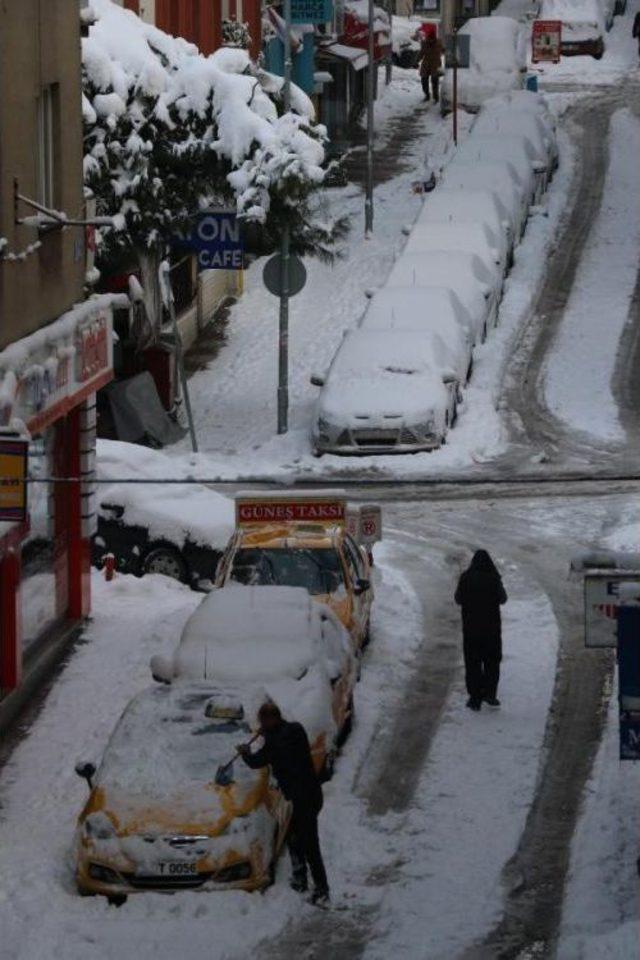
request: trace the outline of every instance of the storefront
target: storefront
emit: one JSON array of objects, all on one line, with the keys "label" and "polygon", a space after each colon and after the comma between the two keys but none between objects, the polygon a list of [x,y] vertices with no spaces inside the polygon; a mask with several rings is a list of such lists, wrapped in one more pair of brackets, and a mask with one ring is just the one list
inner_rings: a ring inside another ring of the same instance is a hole
[{"label": "storefront", "polygon": [[90,607],[90,540],[95,524],[94,480],[95,464],[95,392],[112,379],[112,311],[124,298],[109,295],[92,298],[49,325],[0,352],[0,434],[26,436],[29,441],[28,517],[24,523],[0,523],[0,700],[19,687],[31,663],[88,615]]}]

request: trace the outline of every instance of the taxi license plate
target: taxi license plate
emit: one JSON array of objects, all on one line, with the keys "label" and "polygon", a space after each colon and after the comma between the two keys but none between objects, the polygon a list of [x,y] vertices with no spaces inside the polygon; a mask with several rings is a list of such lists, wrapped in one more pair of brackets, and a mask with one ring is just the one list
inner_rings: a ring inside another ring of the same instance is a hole
[{"label": "taxi license plate", "polygon": [[174,877],[183,877],[198,876],[197,864],[192,861],[168,861],[158,863],[157,875],[161,877],[165,877],[169,878]]}]

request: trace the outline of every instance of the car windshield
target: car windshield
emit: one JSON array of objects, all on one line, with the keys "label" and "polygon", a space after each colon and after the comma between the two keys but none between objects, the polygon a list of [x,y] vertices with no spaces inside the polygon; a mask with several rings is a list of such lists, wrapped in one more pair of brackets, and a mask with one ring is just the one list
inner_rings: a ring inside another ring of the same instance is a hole
[{"label": "car windshield", "polygon": [[339,556],[336,550],[332,548],[309,549],[305,548],[242,548],[235,556],[230,579],[244,585],[274,585],[304,587],[312,594],[327,594],[335,592],[343,583],[343,575]]}]

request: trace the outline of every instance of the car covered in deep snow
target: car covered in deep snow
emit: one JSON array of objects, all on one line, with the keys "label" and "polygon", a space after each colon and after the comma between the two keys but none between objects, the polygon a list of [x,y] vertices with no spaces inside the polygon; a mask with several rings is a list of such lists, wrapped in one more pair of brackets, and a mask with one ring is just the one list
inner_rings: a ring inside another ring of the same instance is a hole
[{"label": "car covered in deep snow", "polygon": [[479,189],[499,192],[504,205],[508,207],[513,235],[517,243],[525,231],[530,209],[530,199],[528,185],[523,183],[515,166],[507,161],[470,161],[468,157],[455,155],[444,171],[441,186],[462,191]]},{"label": "car covered in deep snow", "polygon": [[472,319],[475,343],[483,341],[487,333],[497,322],[498,299],[491,272],[477,255],[464,251],[431,251],[426,258],[423,254],[403,252],[396,261],[387,279],[385,288],[399,288],[414,287],[427,290],[433,287],[445,287],[455,294]]},{"label": "car covered in deep snow", "polygon": [[516,170],[523,186],[528,194],[530,205],[536,204],[546,188],[550,172],[546,155],[540,155],[535,146],[525,135],[486,135],[474,132],[460,147],[456,156],[456,162],[499,162],[506,161],[512,164]]},{"label": "car covered in deep snow", "polygon": [[555,133],[550,129],[541,116],[534,112],[523,110],[513,106],[506,106],[502,108],[496,106],[489,109],[483,108],[474,126],[474,135],[497,136],[524,136],[535,148],[537,157],[544,162],[550,175],[558,166],[558,149]]},{"label": "car covered in deep snow", "polygon": [[78,819],[75,842],[77,888],[81,894],[102,894],[119,903],[129,894],[144,890],[212,889],[260,889],[267,885],[286,833],[290,812],[289,805],[270,779],[267,769],[254,771],[239,763],[234,765],[233,782],[225,785],[216,784],[216,769],[230,759],[238,743],[251,735],[251,712],[243,703],[243,694],[226,687],[221,691],[211,684],[186,682],[173,685],[155,685],[142,691],[127,705],[108,743],[97,772],[91,762],[79,762],[75,771],[90,782],[90,795]]},{"label": "car covered in deep snow", "polygon": [[329,606],[315,601],[303,587],[279,586],[243,586],[233,584],[215,591],[206,596],[185,624],[179,643],[170,659],[154,656],[151,661],[152,676],[160,682],[207,681],[222,689],[247,689],[248,684],[259,689],[257,707],[267,699],[277,703],[286,717],[302,722],[308,736],[317,773],[329,776],[340,744],[349,732],[353,717],[353,696],[358,669],[349,633]]},{"label": "car covered in deep snow", "polygon": [[447,251],[456,252],[461,250],[477,255],[490,273],[493,287],[499,299],[501,295],[504,279],[508,266],[501,240],[484,223],[446,223],[419,223],[414,226],[404,249],[406,253],[419,253],[424,255],[426,260],[432,251]]},{"label": "car covered in deep snow", "polygon": [[368,538],[366,546],[349,531],[349,521],[353,514],[341,493],[308,491],[304,494],[270,492],[266,494],[239,494],[236,498],[236,529],[227,546],[217,571],[216,586],[220,588],[235,584],[250,585],[303,587],[316,602],[326,604],[334,611],[351,636],[353,648],[357,652],[369,642],[371,611],[374,596],[369,551],[379,532]]},{"label": "car covered in deep snow", "polygon": [[433,354],[432,367],[444,375],[454,370],[459,391],[468,380],[472,366],[475,331],[472,318],[454,292],[444,287],[420,288],[413,286],[402,288],[386,286],[373,295],[359,323],[360,329],[371,331],[411,331],[421,334],[425,341],[431,345]]},{"label": "car covered in deep snow", "polygon": [[[502,92],[522,88],[524,74],[526,70],[526,35],[521,23],[509,17],[472,17],[458,30],[458,35],[470,37],[470,64],[468,68],[458,70],[458,106],[471,112],[479,110],[485,100]],[[447,69],[441,91],[441,108],[443,113],[453,109],[453,70]]]},{"label": "car covered in deep snow", "polygon": [[604,38],[606,30],[605,16],[599,0],[542,0],[540,18],[546,20],[558,20],[562,22],[561,45],[562,56],[579,55],[588,55],[600,60],[605,49]]},{"label": "car covered in deep snow", "polygon": [[511,262],[514,244],[514,238],[508,212],[499,199],[490,191],[473,190],[461,191],[448,188],[442,183],[437,190],[427,197],[416,221],[417,224],[440,223],[444,222],[455,223],[480,223],[486,225],[500,244],[503,258],[507,264]]},{"label": "car covered in deep snow", "polygon": [[450,426],[455,420],[458,398],[458,381],[454,370],[435,370],[432,347],[421,334],[410,331],[373,331],[358,329],[346,333],[333,359],[321,390],[312,427],[312,445],[317,453],[333,453],[342,455],[393,454],[434,450],[442,444]]}]

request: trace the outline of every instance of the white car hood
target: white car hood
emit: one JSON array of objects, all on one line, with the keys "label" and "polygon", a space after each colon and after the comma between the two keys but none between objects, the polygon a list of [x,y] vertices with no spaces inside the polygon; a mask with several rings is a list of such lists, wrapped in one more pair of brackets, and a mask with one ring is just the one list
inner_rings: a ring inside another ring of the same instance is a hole
[{"label": "white car hood", "polygon": [[415,373],[381,375],[367,379],[357,379],[327,384],[320,401],[318,415],[334,425],[353,427],[392,427],[406,423],[423,422],[431,417],[433,408],[439,404],[446,405],[446,390],[443,384],[434,378]]}]

